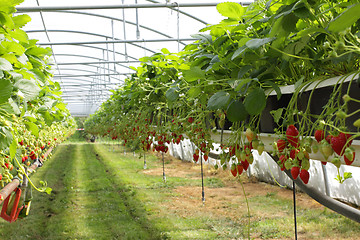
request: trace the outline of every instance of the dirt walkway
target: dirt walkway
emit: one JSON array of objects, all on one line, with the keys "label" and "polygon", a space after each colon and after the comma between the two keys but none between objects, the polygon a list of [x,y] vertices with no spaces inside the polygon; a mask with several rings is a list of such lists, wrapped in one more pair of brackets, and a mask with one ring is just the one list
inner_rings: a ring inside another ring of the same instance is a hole
[{"label": "dirt walkway", "polygon": [[[228,206],[235,205],[242,209],[242,214],[246,214],[246,204],[243,191],[240,182],[231,175],[230,171],[216,170],[211,166],[204,164],[204,177],[214,177],[221,180],[225,186],[213,188],[205,186],[205,196],[206,202],[205,206],[207,211],[210,211],[214,214],[226,215],[228,217],[235,219],[239,217],[239,212]],[[186,217],[195,212],[194,210],[202,206],[201,197],[201,187],[181,186],[173,190],[179,194],[171,201],[166,203],[166,207],[173,210],[181,216]],[[243,172],[243,185],[248,198],[255,198],[259,196],[276,196],[281,199],[293,200],[292,190],[285,188],[280,188],[279,186],[257,181],[256,179],[248,179]],[[201,179],[200,170],[200,165],[188,162],[184,162],[169,156],[165,156],[166,168],[166,176],[175,177],[179,177],[195,179]],[[297,206],[309,209],[315,208],[324,210],[323,206],[304,193],[297,192]],[[145,174],[162,176],[162,168],[143,170]],[[284,213],[278,212],[279,217]],[[162,156],[158,155],[159,159]],[[261,212],[259,215],[263,215]],[[250,205],[252,204],[250,200]]]}]

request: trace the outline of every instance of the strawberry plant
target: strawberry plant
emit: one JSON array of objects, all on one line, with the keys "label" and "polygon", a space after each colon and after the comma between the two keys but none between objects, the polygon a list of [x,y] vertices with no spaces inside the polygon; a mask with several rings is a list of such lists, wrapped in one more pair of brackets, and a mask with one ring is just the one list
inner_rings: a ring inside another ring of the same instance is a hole
[{"label": "strawberry plant", "polygon": [[[75,124],[61,97],[59,83],[52,81],[52,70],[49,64],[52,52],[50,48],[43,48],[36,45],[36,40],[28,38],[27,34],[21,28],[31,20],[27,14],[13,16],[15,5],[20,1],[8,1],[1,4],[0,9],[0,106],[0,186],[3,187],[15,178],[22,180],[25,175],[25,169],[38,160],[44,162],[48,156],[45,152],[63,141],[75,129]],[[46,187],[37,190],[45,191],[49,193],[51,189]]]}]

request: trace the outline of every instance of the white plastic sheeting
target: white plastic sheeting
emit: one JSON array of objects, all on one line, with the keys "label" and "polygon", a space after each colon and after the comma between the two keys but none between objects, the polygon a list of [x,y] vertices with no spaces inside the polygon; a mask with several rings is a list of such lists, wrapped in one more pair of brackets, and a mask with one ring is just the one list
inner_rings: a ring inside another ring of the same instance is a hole
[{"label": "white plastic sheeting", "polygon": [[[349,203],[360,205],[360,169],[356,167],[342,165],[340,168],[340,172],[342,175],[346,172],[351,172],[353,177],[340,184],[335,178],[337,174],[337,168],[332,164],[328,162],[326,166],[322,165],[320,161],[314,160],[310,160],[311,168],[309,169],[310,177],[308,184],[324,194],[334,198],[342,200]],[[248,176],[251,175],[262,181],[276,184],[276,182],[283,186],[286,186],[292,189],[292,181],[285,173],[281,171],[279,167],[271,157],[271,156],[264,152],[260,157],[257,151],[253,149],[254,162],[249,167],[248,171]],[[169,147],[169,153],[173,156],[182,160],[192,162],[195,146],[187,138],[179,144],[171,144]],[[209,157],[208,161],[204,162],[206,164],[214,165],[220,161]],[[215,153],[220,153],[219,148],[219,144],[214,144]],[[328,192],[326,189],[326,182],[328,187]]]}]

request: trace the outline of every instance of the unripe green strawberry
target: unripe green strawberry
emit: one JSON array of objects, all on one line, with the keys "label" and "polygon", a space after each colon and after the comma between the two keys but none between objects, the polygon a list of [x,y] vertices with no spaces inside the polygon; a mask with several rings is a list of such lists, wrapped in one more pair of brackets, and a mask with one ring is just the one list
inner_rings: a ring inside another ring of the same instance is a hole
[{"label": "unripe green strawberry", "polygon": [[261,144],[260,142],[257,148],[258,152],[258,154],[261,156],[264,150],[264,145],[261,141]]},{"label": "unripe green strawberry", "polygon": [[307,170],[310,168],[310,161],[307,159],[305,159],[301,161],[301,168]]},{"label": "unripe green strawberry", "polygon": [[348,116],[347,115],[344,111],[340,110],[336,112],[336,114],[337,118],[342,119],[344,119]]},{"label": "unripe green strawberry", "polygon": [[214,167],[216,171],[218,168],[218,164],[215,164]]},{"label": "unripe green strawberry", "polygon": [[240,156],[240,160],[243,161],[246,159],[246,155],[245,151],[241,151]]},{"label": "unripe green strawberry", "polygon": [[341,164],[340,158],[338,157],[334,157],[331,162],[338,168],[340,168]]},{"label": "unripe green strawberry", "polygon": [[350,147],[348,147],[345,149],[345,153],[344,154],[349,161],[353,161],[354,160],[353,155],[354,150]]},{"label": "unripe green strawberry", "polygon": [[219,122],[219,126],[222,130],[224,127],[225,123],[225,119],[220,119]]},{"label": "unripe green strawberry", "polygon": [[253,139],[252,143],[252,147],[257,150],[259,145],[259,140],[257,139]]},{"label": "unripe green strawberry", "polygon": [[253,156],[251,153],[248,157],[247,161],[250,163],[248,164],[252,164],[254,159],[253,160]]},{"label": "unripe green strawberry", "polygon": [[304,155],[303,151],[301,151],[297,154],[297,158],[300,160],[303,160],[304,159]]},{"label": "unripe green strawberry", "polygon": [[355,127],[360,128],[360,118],[356,120],[353,124]]},{"label": "unripe green strawberry", "polygon": [[313,153],[317,153],[319,149],[319,148],[318,144],[314,144],[312,147],[312,149]]},{"label": "unripe green strawberry", "polygon": [[253,142],[252,141],[254,138],[254,132],[249,128],[247,128],[245,132],[246,137],[249,142]]},{"label": "unripe green strawberry", "polygon": [[284,164],[284,165],[287,171],[288,170],[292,168],[292,163],[291,159],[287,159]]},{"label": "unripe green strawberry", "polygon": [[236,149],[235,151],[235,155],[238,160],[240,161],[241,159],[241,150],[240,149]]},{"label": "unripe green strawberry", "polygon": [[345,94],[345,96],[344,94],[342,98],[344,102],[348,102],[352,99],[351,98],[348,94]]},{"label": "unripe green strawberry", "polygon": [[309,153],[311,153],[312,152],[311,145],[310,143],[305,143],[304,146],[305,150]]},{"label": "unripe green strawberry", "polygon": [[331,146],[326,140],[322,140],[321,142],[320,151],[323,155],[325,159],[329,159],[327,158],[333,154],[333,150]]}]

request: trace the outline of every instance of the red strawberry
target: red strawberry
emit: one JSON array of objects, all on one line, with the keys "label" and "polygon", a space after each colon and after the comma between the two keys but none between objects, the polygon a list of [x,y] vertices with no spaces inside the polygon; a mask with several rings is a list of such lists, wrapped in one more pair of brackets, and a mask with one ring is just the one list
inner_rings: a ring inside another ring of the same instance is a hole
[{"label": "red strawberry", "polygon": [[194,120],[191,116],[190,118],[189,116],[188,121],[190,124],[194,122]]},{"label": "red strawberry", "polygon": [[193,155],[193,158],[196,163],[197,162],[199,158],[199,154],[198,156],[195,152]]},{"label": "red strawberry", "polygon": [[279,152],[282,153],[285,148],[287,144],[287,142],[283,139],[278,139],[277,143],[277,147]]},{"label": "red strawberry", "polygon": [[290,158],[295,159],[296,159],[298,154],[299,154],[299,150],[297,149],[292,149],[290,152]]},{"label": "red strawberry", "polygon": [[325,161],[321,161],[322,164],[325,165],[328,163]]},{"label": "red strawberry", "polygon": [[319,142],[325,138],[325,134],[323,130],[316,130],[314,134],[315,138],[317,141],[318,142]]},{"label": "red strawberry", "polygon": [[353,151],[352,154],[353,158],[352,156],[352,161],[350,157],[349,159],[345,154],[344,156],[344,160],[346,164],[347,165],[351,165],[353,162],[355,158],[355,151]]},{"label": "red strawberry", "polygon": [[18,143],[22,146],[24,145],[24,144],[23,140],[22,140]]},{"label": "red strawberry", "polygon": [[205,161],[209,160],[208,159],[208,155],[205,155],[203,156]]},{"label": "red strawberry", "polygon": [[230,170],[233,176],[236,177],[238,172],[237,169],[236,165],[234,164],[233,163]]},{"label": "red strawberry", "polygon": [[285,165],[284,164],[287,159],[288,158],[284,155],[281,155],[279,159],[280,163],[281,171],[284,171],[285,169]]},{"label": "red strawberry", "polygon": [[[2,179],[2,174],[0,174],[0,182]],[[0,200],[2,200],[2,196],[0,194]]]},{"label": "red strawberry", "polygon": [[304,184],[307,184],[309,180],[309,172],[307,170],[303,169],[302,169],[300,173],[300,177]]},{"label": "red strawberry", "polygon": [[286,131],[286,136],[288,141],[293,147],[298,148],[299,146],[299,133],[297,129],[294,125],[289,125]]},{"label": "red strawberry", "polygon": [[332,136],[331,139],[331,145],[333,149],[338,155],[342,156],[344,154],[346,142],[347,142],[346,135],[342,133],[341,133],[337,136]]},{"label": "red strawberry", "polygon": [[300,167],[296,166],[294,166],[293,168],[292,166],[291,173],[291,174],[294,180],[297,179],[298,176],[300,171]]},{"label": "red strawberry", "polygon": [[240,164],[237,164],[237,170],[239,175],[241,175],[244,169],[242,165],[243,164],[238,163]]},{"label": "red strawberry", "polygon": [[245,134],[248,141],[251,142],[254,138],[254,132],[249,128],[247,128]]},{"label": "red strawberry", "polygon": [[249,162],[246,160],[242,161],[241,162],[241,163],[243,167],[243,168],[246,172],[249,166]]}]

